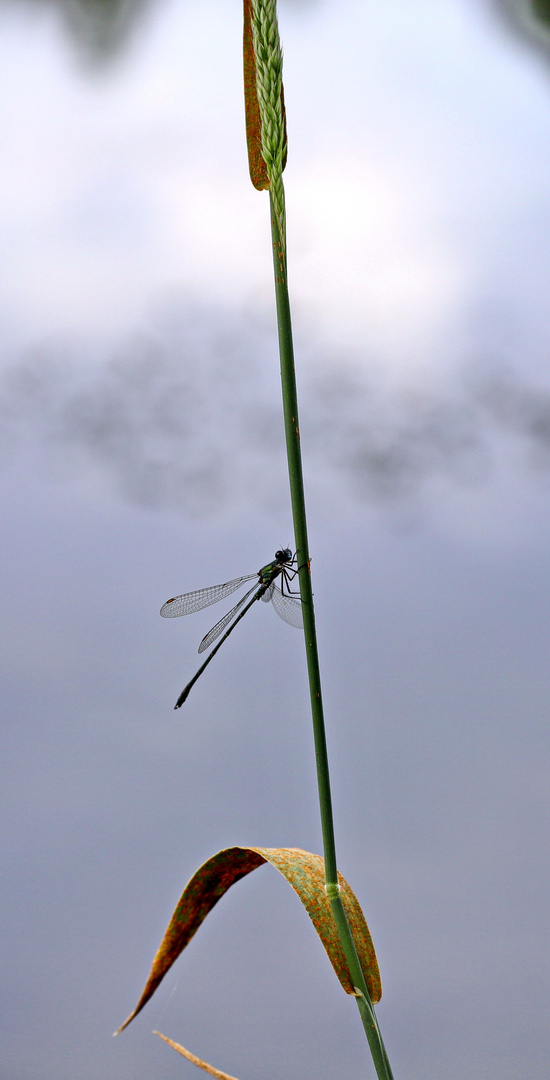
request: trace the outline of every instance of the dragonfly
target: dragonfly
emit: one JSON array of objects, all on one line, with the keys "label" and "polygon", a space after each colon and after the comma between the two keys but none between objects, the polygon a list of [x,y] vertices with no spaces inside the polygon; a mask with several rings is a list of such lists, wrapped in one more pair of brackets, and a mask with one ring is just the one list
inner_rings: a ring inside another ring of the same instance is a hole
[{"label": "dragonfly", "polygon": [[[298,571],[294,566],[296,558],[287,547],[276,552],[273,561],[265,565],[256,573],[237,578],[220,585],[211,586],[171,598],[160,608],[160,615],[166,618],[179,617],[202,609],[220,601],[239,589],[244,583],[254,580],[252,587],[245,593],[234,607],[216,623],[201,641],[197,652],[202,653],[222,635],[217,644],[179,696],[174,708],[178,709],[186,700],[191,689],[233,629],[257,600],[271,601],[276,612],[288,625],[303,629],[302,602],[292,589],[291,584]],[[278,577],[281,581],[281,587],[274,583]]]}]

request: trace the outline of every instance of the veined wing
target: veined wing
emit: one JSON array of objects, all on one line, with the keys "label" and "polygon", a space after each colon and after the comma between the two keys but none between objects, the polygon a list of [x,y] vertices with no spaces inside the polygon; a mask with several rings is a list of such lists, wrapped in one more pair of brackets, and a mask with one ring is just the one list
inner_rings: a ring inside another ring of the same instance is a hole
[{"label": "veined wing", "polygon": [[200,643],[198,651],[201,653],[207,649],[220,635],[238,613],[245,603],[257,588],[256,582],[244,595],[232,609],[208,632]]},{"label": "veined wing", "polygon": [[167,618],[180,616],[200,610],[223,599],[238,589],[242,584],[257,577],[257,573],[234,579],[226,583],[205,588],[179,595],[167,601],[160,609],[160,615]]},{"label": "veined wing", "polygon": [[278,586],[273,583],[270,587],[272,604],[279,617],[288,624],[299,629],[303,629],[303,621],[302,604],[301,599],[282,593]]}]

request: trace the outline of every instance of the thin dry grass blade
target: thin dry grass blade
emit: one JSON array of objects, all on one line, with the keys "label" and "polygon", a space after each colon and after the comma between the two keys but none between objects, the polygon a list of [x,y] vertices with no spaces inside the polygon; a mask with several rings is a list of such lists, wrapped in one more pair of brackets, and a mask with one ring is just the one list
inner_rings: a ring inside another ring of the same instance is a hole
[{"label": "thin dry grass blade", "polygon": [[238,1079],[212,1066],[198,1057],[176,1042],[163,1035],[163,1034],[155,1030],[154,1034],[158,1036],[176,1051],[198,1067],[202,1069],[217,1080],[236,1080]]}]

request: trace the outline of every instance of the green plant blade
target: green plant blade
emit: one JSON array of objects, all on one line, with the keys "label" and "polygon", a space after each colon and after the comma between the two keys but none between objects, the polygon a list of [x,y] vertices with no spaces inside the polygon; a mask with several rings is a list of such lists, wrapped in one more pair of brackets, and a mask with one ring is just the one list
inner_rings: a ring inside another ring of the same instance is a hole
[{"label": "green plant blade", "polygon": [[[165,975],[194,935],[206,916],[231,886],[266,861],[280,872],[297,893],[313,923],[342,986],[348,994],[356,994],[329,901],[325,891],[324,861],[320,856],[295,848],[232,847],[219,852],[202,865],[188,883],[177,905],[155,957],[145,987],[136,1007],[117,1032],[122,1031],[137,1015],[152,996]],[[374,1003],[381,998],[381,982],[375,951],[367,924],[357,899],[345,879],[339,874],[342,901],[370,996]]]}]

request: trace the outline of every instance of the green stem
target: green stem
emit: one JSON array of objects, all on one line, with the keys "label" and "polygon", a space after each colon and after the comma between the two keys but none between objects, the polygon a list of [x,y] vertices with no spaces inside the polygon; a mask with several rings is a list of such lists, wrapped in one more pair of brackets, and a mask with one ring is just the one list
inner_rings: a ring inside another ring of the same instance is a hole
[{"label": "green stem", "polygon": [[367,1038],[379,1080],[393,1080],[392,1072],[365,979],[357,954],[354,941],[339,893],[334,895],[332,889],[327,888],[332,910],[355,990],[356,1001]]},{"label": "green stem", "polygon": [[317,772],[324,854],[326,887],[356,994],[356,999],[379,1080],[392,1080],[392,1074],[354,942],[339,893],[329,769],[324,719],[312,589],[302,466],[291,318],[286,269],[286,246],[280,234],[272,196],[270,191],[270,204],[276,301],[279,343],[284,420],[297,561],[302,604]]},{"label": "green stem", "polygon": [[291,319],[284,250],[280,240],[277,220],[270,192],[274,269],[284,419],[296,550],[302,606],[313,725],[325,864],[326,884],[337,884],[337,870],[329,771],[323,711],[311,578],[301,454]]}]

